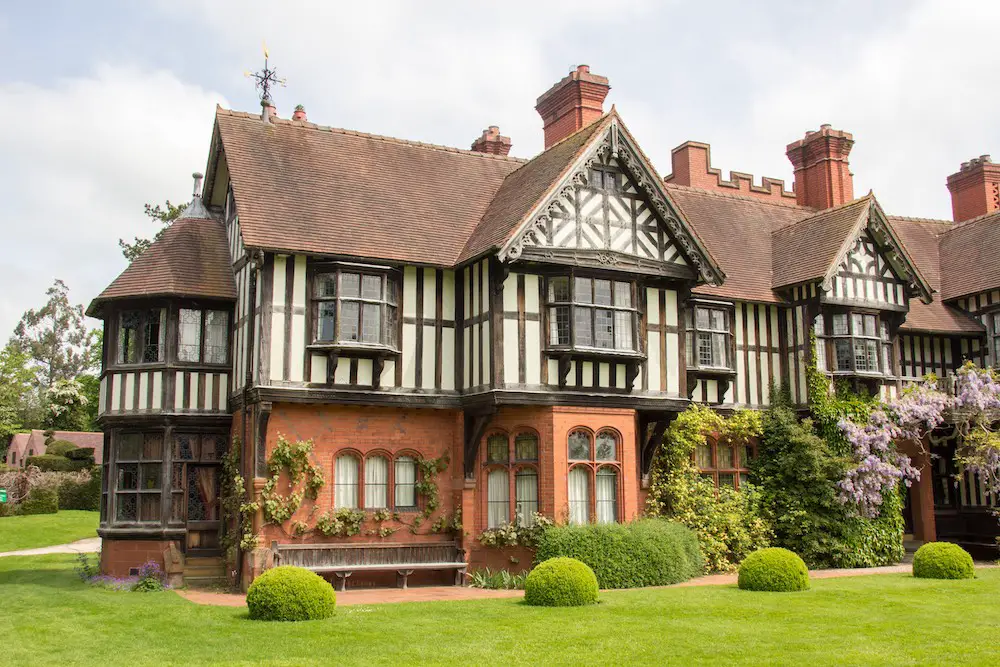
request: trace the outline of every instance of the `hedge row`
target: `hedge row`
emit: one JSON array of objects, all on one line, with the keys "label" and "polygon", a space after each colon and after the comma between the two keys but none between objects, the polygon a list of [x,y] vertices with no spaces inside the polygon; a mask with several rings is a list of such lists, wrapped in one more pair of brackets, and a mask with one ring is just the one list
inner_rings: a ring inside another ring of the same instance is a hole
[{"label": "hedge row", "polygon": [[540,563],[555,557],[568,557],[577,559],[592,569],[601,588],[627,588],[675,584],[702,573],[703,559],[696,535],[685,526],[659,519],[646,519],[627,524],[610,524],[575,526],[557,526],[546,530],[540,540],[536,554],[536,562]]}]

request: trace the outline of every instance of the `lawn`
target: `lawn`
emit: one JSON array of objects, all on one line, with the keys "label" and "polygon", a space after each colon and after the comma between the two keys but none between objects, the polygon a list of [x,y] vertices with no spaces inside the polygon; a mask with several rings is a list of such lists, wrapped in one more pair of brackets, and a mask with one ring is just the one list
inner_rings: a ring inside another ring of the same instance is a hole
[{"label": "lawn", "polygon": [[99,518],[99,511],[62,510],[55,514],[6,517],[0,518],[0,552],[29,549],[67,543],[90,537],[96,537]]},{"label": "lawn", "polygon": [[905,575],[883,575],[816,581],[810,592],[788,594],[749,593],[732,587],[702,587],[606,592],[598,606],[567,609],[532,608],[515,599],[341,607],[333,619],[295,624],[250,622],[244,609],[198,606],[172,593],[117,593],[86,586],[74,576],[71,556],[0,558],[2,663],[7,664],[145,664],[184,663],[289,664],[584,664],[670,663],[679,664],[1000,664],[1000,570],[981,570],[976,580],[952,582],[917,580]]}]

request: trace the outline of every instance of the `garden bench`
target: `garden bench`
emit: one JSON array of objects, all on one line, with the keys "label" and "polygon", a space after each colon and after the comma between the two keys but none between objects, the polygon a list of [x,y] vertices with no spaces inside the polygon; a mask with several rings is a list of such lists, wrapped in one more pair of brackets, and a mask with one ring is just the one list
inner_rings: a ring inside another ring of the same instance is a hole
[{"label": "garden bench", "polygon": [[280,544],[274,540],[271,545],[275,565],[293,565],[319,573],[334,573],[338,578],[338,590],[346,591],[346,580],[356,572],[379,571],[397,571],[397,585],[406,590],[408,576],[417,570],[455,570],[455,585],[463,585],[467,564],[464,559],[464,551],[454,542],[423,544],[384,543],[378,544]]}]

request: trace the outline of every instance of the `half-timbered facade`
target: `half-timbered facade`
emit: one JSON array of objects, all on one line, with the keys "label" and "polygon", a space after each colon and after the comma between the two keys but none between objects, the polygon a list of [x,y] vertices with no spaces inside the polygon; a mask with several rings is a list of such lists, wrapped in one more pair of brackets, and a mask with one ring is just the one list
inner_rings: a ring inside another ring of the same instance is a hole
[{"label": "half-timbered facade", "polygon": [[[387,510],[394,518],[351,538],[305,537],[255,518],[261,548],[243,561],[247,578],[265,563],[269,546],[305,542],[379,542],[378,530],[389,524],[397,543],[440,543],[457,538],[429,528],[436,519],[462,517],[458,539],[472,563],[489,561],[477,538],[483,530],[539,514],[571,522],[627,521],[641,513],[653,452],[669,421],[694,400],[722,409],[765,408],[782,388],[804,407],[808,365],[889,398],[930,371],[945,378],[967,359],[994,364],[1000,351],[1000,277],[986,268],[970,279],[964,254],[1000,232],[996,201],[961,209],[986,216],[957,223],[889,217],[872,194],[854,200],[847,160],[853,137],[825,126],[787,147],[797,175],[793,192],[778,181],[733,173],[727,182],[709,163],[707,145],[689,142],[673,150],[671,175],[660,177],[617,111],[603,112],[608,81],[581,65],[539,98],[547,149],[529,161],[509,157],[510,141],[492,127],[467,151],[318,126],[298,112],[293,120],[218,109],[204,185],[180,220],[93,302],[89,312],[106,320],[100,413],[105,432],[104,568],[118,574],[173,545],[188,557],[218,555],[218,457],[237,442],[250,493],[259,494],[277,438],[313,440],[313,458],[328,481],[302,523],[329,509]],[[951,517],[997,504],[970,481],[956,492],[938,474],[911,495],[919,536],[934,538],[934,507]],[[720,484],[740,486],[752,450],[702,456],[698,464]],[[419,526],[426,499],[415,492],[420,459],[448,458],[430,520]],[[997,173],[983,160],[964,170],[954,198]]]}]

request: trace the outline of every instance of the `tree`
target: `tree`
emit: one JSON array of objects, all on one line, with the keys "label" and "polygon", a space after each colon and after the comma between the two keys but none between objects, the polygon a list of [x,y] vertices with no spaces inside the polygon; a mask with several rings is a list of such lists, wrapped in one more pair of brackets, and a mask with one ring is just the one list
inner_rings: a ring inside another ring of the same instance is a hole
[{"label": "tree", "polygon": [[52,387],[60,380],[72,380],[91,365],[91,347],[95,333],[86,328],[82,306],[70,304],[68,290],[64,282],[58,279],[47,291],[48,301],[41,309],[26,311],[15,329],[11,340],[28,358],[28,362],[33,368],[35,386],[42,392]]},{"label": "tree", "polygon": [[49,429],[56,430],[78,431],[85,430],[89,418],[87,410],[90,401],[85,394],[83,385],[75,379],[70,380],[58,380],[46,391],[46,425]]},{"label": "tree", "polygon": [[167,199],[164,206],[145,204],[144,214],[161,226],[152,239],[135,237],[133,243],[129,243],[123,239],[119,239],[119,245],[125,258],[131,263],[145,251],[152,243],[160,238],[164,232],[180,215],[186,208],[188,204],[174,205]]},{"label": "tree", "polygon": [[0,351],[0,460],[5,456],[8,442],[12,435],[33,424],[25,424],[25,407],[31,397],[33,376],[31,369],[27,366],[28,358],[15,344],[10,343]]}]

